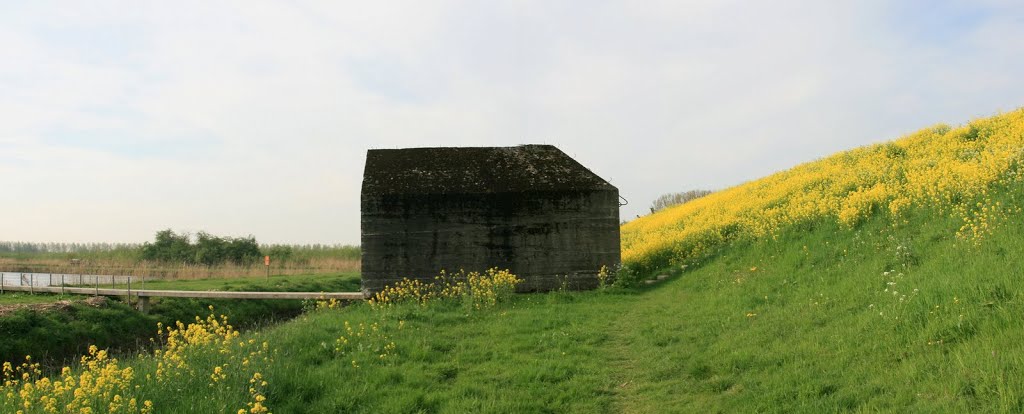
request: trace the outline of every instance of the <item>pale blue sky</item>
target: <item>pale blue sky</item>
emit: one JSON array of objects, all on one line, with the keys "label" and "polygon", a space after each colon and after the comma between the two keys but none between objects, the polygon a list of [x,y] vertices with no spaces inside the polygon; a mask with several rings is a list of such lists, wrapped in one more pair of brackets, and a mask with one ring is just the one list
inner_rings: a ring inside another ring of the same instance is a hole
[{"label": "pale blue sky", "polygon": [[359,188],[366,149],[417,146],[554,144],[614,184],[631,203],[623,211],[623,219],[640,214],[661,193],[699,188],[721,189],[842,150],[893,138],[939,122],[955,124],[1024,106],[1024,7],[1010,1],[843,1],[722,2],[704,1],[554,1],[256,2],[0,2],[0,240],[142,242],[162,228],[236,236],[252,234],[262,242],[310,243],[359,242]]}]

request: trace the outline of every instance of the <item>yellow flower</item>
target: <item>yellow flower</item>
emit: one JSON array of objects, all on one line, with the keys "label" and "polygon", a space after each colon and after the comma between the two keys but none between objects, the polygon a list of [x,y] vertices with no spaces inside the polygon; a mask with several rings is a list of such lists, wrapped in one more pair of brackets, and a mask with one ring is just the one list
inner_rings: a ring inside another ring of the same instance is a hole
[{"label": "yellow flower", "polygon": [[1024,177],[1016,168],[1024,159],[1024,108],[1006,114],[979,120],[955,129],[942,125],[922,130],[893,142],[854,149],[724,190],[626,223],[621,229],[622,259],[625,265],[644,270],[698,261],[724,244],[741,239],[772,239],[788,227],[820,219],[829,219],[851,228],[874,214],[885,214],[896,224],[910,208],[929,205],[939,213],[963,219],[962,227],[951,230],[958,239],[977,244],[990,235],[997,224],[1007,222],[1022,209],[1017,206],[1007,207],[991,198],[990,189],[1020,184]]}]

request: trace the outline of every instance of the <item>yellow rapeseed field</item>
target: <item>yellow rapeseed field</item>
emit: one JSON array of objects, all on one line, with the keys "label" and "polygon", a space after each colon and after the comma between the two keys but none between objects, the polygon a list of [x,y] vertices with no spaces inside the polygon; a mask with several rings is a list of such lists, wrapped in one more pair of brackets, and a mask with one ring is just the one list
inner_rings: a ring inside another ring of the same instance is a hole
[{"label": "yellow rapeseed field", "polygon": [[931,206],[941,214],[949,214],[961,219],[963,224],[956,232],[957,238],[972,242],[983,240],[997,223],[1021,211],[1018,207],[1008,206],[989,197],[993,188],[1021,182],[1022,174],[1019,167],[1024,149],[1024,108],[1012,112],[974,121],[957,128],[941,125],[922,130],[891,142],[864,147],[840,153],[697,199],[627,223],[622,228],[622,258],[625,265],[646,269],[683,264],[697,260],[728,241],[750,238],[773,238],[787,226],[826,218],[851,227],[872,214],[887,214],[896,221],[911,207]]},{"label": "yellow rapeseed field", "polygon": [[[76,368],[64,367],[59,375],[46,376],[28,355],[24,364],[17,366],[5,362],[0,370],[0,412],[21,414],[40,413],[151,413],[158,409],[150,399],[146,398],[147,392],[164,394],[199,383],[230,393],[231,384],[247,384],[249,401],[236,412],[252,414],[267,414],[265,391],[269,384],[259,371],[272,363],[272,352],[266,342],[260,343],[251,338],[245,341],[239,339],[239,332],[229,324],[225,316],[217,317],[212,314],[204,320],[197,317],[194,323],[185,324],[179,321],[172,327],[158,326],[158,336],[162,347],[149,356],[140,356],[140,360],[152,359],[155,364],[155,372],[143,374],[111,357],[107,351],[91,346]],[[210,372],[202,372],[202,367],[214,365]]]}]

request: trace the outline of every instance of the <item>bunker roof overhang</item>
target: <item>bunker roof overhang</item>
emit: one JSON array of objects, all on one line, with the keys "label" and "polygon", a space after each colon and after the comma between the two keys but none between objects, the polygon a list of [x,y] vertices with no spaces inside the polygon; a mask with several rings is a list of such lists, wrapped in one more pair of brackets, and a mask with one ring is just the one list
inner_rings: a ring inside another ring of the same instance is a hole
[{"label": "bunker roof overhang", "polygon": [[554,146],[548,145],[523,145],[512,147],[447,147],[388,149],[370,149],[367,154],[362,191],[364,197],[412,194],[429,195],[532,193],[586,192],[617,191],[615,187],[601,178]]}]

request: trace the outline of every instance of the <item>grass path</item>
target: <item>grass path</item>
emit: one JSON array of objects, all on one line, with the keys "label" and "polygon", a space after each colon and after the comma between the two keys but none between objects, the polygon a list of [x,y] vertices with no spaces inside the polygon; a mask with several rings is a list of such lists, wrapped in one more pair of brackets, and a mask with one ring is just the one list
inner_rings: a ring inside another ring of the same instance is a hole
[{"label": "grass path", "polygon": [[[648,350],[651,345],[659,349],[675,343],[679,340],[677,336],[668,337],[660,332],[669,331],[679,334],[687,331],[686,323],[671,316],[680,314],[676,307],[687,301],[685,295],[673,297],[675,300],[664,301],[667,290],[665,285],[674,281],[663,281],[661,285],[623,304],[616,314],[617,318],[608,326],[612,339],[607,364],[616,368],[614,379],[618,383],[614,407],[618,412],[629,413],[643,413],[663,411],[668,407],[675,409],[683,408],[679,401],[651,401],[643,396],[657,390],[659,394],[672,395],[671,390],[674,385],[658,379],[664,379],[664,372],[650,373],[651,365],[661,367],[666,370],[671,370],[675,363],[669,354],[652,355]],[[677,397],[683,393],[674,393]]]}]

